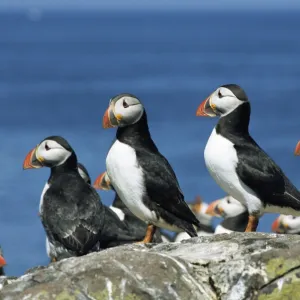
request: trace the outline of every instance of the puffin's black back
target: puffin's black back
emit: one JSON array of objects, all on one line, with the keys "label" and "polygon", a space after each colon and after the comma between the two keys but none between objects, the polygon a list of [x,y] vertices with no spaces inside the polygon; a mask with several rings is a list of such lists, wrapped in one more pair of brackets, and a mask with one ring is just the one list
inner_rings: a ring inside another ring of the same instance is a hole
[{"label": "puffin's black back", "polygon": [[50,183],[50,187],[46,192],[44,196],[42,221],[48,235],[52,236],[61,243],[68,249],[77,253],[80,255],[85,254],[99,241],[103,225],[102,221],[104,217],[104,213],[103,206],[96,191],[88,184],[84,180],[79,174],[77,170],[71,170],[60,172],[56,169],[51,171]]}]

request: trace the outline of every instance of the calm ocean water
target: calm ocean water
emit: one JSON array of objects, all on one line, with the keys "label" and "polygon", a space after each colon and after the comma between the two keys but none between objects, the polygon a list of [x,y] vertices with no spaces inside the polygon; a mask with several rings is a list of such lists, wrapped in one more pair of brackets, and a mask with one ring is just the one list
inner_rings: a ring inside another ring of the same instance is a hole
[{"label": "calm ocean water", "polygon": [[[111,97],[121,92],[130,92],[142,98],[148,112],[152,135],[162,153],[166,156],[174,167],[187,200],[193,200],[198,193],[207,203],[225,195],[209,175],[204,165],[203,150],[216,120],[196,118],[195,111],[202,100],[221,84],[237,83],[244,87],[252,103],[251,131],[253,136],[284,170],[296,185],[300,187],[300,158],[293,157],[293,150],[300,136],[299,103],[300,87],[300,41],[299,37],[300,17],[298,13],[242,13],[188,12],[182,13],[104,12],[79,14],[44,14],[38,22],[31,21],[26,14],[0,14],[0,137],[1,141],[0,178],[0,239],[8,264],[6,270],[9,275],[19,275],[29,268],[41,264],[47,264],[44,232],[38,216],[38,205],[41,192],[49,173],[49,169],[28,171],[22,171],[23,160],[29,150],[48,135],[63,135],[75,149],[80,161],[87,167],[93,179],[105,169],[105,158],[116,130],[102,130],[102,117]],[[265,215],[259,226],[259,231],[269,231],[274,215]],[[104,191],[101,196],[106,205],[111,203],[113,194]]]}]

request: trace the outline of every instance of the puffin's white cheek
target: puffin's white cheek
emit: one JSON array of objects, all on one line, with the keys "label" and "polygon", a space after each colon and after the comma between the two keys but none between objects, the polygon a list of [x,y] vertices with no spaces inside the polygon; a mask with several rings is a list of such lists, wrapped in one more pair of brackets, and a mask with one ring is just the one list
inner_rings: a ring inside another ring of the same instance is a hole
[{"label": "puffin's white cheek", "polygon": [[49,157],[48,159],[49,155],[49,151],[46,150],[44,145],[42,145],[37,149],[36,156],[42,160],[48,161]]},{"label": "puffin's white cheek", "polygon": [[296,218],[298,219],[294,219],[293,222],[290,223],[296,228],[300,229],[300,218]]},{"label": "puffin's white cheek", "polygon": [[138,121],[141,117],[143,113],[143,107],[140,105],[133,105],[135,106],[131,106],[126,109],[123,115],[123,120],[128,124],[132,124]]},{"label": "puffin's white cheek", "polygon": [[47,150],[44,157],[46,161],[59,164],[65,162],[70,155],[71,153],[65,150],[61,149],[52,149],[48,151]]},{"label": "puffin's white cheek", "polygon": [[123,107],[122,102],[123,101],[117,101],[119,102],[115,103],[114,109],[114,113],[117,118],[117,115],[121,115],[123,117],[126,112],[126,108]]},{"label": "puffin's white cheek", "polygon": [[44,154],[43,156],[45,160],[50,162],[51,161],[55,161],[59,160],[60,155],[58,155],[60,154],[56,152],[59,152],[55,150],[57,149],[53,149],[46,151],[45,149]]}]

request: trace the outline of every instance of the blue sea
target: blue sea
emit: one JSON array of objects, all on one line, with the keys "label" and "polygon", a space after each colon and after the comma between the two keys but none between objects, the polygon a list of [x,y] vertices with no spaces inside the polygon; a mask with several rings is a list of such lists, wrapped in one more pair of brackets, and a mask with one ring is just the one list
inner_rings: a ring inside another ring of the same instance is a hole
[{"label": "blue sea", "polygon": [[[300,41],[299,36],[300,12],[201,12],[156,12],[105,11],[78,13],[44,13],[37,18],[25,13],[1,13],[0,18],[0,155],[0,240],[7,262],[6,272],[10,275],[19,275],[29,268],[48,263],[45,247],[45,235],[38,214],[38,209],[41,192],[49,174],[49,169],[22,171],[22,165],[26,154],[44,138],[51,135],[60,135],[66,138],[74,148],[81,162],[87,167],[93,180],[105,169],[105,159],[116,129],[102,130],[102,118],[111,97],[122,92],[134,93],[142,100],[148,113],[150,129],[154,140],[162,153],[166,156],[176,171],[187,201],[192,201],[196,195],[201,195],[205,202],[210,202],[225,195],[209,175],[204,163],[203,153],[206,142],[217,120],[195,117],[197,106],[214,90],[220,85],[228,83],[237,83],[245,89],[252,104],[251,131],[254,138],[284,170],[296,186],[300,187],[300,158],[294,157],[293,152],[300,135]],[[275,215],[265,215],[260,222],[259,231],[269,232]],[[113,198],[112,192],[100,192],[104,204],[110,204]]]}]

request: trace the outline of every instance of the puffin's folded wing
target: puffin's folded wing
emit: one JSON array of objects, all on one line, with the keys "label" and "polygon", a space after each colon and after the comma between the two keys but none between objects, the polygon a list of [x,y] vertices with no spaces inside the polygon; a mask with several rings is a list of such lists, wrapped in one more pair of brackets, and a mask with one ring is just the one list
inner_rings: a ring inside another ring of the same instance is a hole
[{"label": "puffin's folded wing", "polygon": [[105,210],[103,226],[100,242],[105,241],[109,241],[120,242],[141,240],[143,237],[143,235],[137,237],[133,235],[126,223],[125,221],[121,221],[115,212],[109,208],[105,206],[103,206],[104,211]]},{"label": "puffin's folded wing", "polygon": [[143,164],[140,166],[142,167],[148,196],[150,197],[152,202],[161,207],[178,218],[194,225],[201,227],[200,223],[184,200],[184,196],[180,188],[175,174],[171,166],[165,157],[157,153],[154,155],[151,153],[141,153],[137,150],[137,155],[147,156],[147,159],[140,160]]},{"label": "puffin's folded wing", "polygon": [[276,201],[284,196],[285,192],[286,180],[287,179],[281,169],[276,164],[262,149],[253,146],[235,146],[239,154],[239,160],[236,169],[238,175],[241,181],[247,186],[254,191],[257,195],[263,202],[267,202],[271,204],[276,204]]},{"label": "puffin's folded wing", "polygon": [[[102,224],[101,219],[103,213],[100,208],[98,194],[90,186],[86,185],[85,189],[81,191],[83,196],[80,201],[73,199],[74,193],[70,194],[64,189],[55,195],[51,195],[51,191],[52,189],[47,192],[44,197],[50,197],[52,202],[45,200],[44,203],[51,203],[51,205],[47,205],[44,209],[45,210],[43,223],[47,223],[48,230],[52,232],[53,237],[63,244],[68,249],[76,252],[80,254],[85,254],[98,242]],[[57,201],[53,201],[54,197]]]}]

